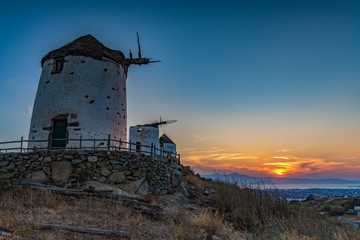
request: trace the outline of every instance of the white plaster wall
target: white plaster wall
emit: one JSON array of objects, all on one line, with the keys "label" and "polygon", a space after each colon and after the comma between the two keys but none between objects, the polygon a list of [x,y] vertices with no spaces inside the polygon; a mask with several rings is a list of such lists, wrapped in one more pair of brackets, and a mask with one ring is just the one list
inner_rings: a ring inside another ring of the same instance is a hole
[{"label": "white plaster wall", "polygon": [[[63,70],[59,73],[52,73],[53,70],[54,60],[50,59],[44,62],[34,105],[29,135],[29,140],[44,140],[48,139],[51,132],[52,119],[58,115],[63,114],[68,114],[68,138],[72,139],[87,138],[94,139],[107,138],[109,133],[114,139],[126,141],[127,122],[126,101],[126,76],[122,66],[110,60],[103,59],[102,61],[88,57],[78,56],[66,56]],[[41,147],[47,147],[49,143],[29,143],[30,149],[34,146]],[[73,142],[69,141],[67,147],[74,147],[78,146],[78,142]],[[93,142],[86,142],[82,141],[82,146],[93,146]],[[98,141],[96,145],[102,145]],[[90,101],[95,101],[91,104],[90,105]]]},{"label": "white plaster wall", "polygon": [[176,145],[172,143],[163,143],[163,150],[169,152],[176,153]]},{"label": "white plaster wall", "polygon": [[[151,144],[157,148],[159,148],[159,130],[157,127],[147,126],[136,127],[138,126],[132,126],[131,128],[130,126],[129,138],[132,144],[133,143],[140,142],[141,144],[142,145],[151,146]],[[150,152],[152,148],[148,148],[142,147],[141,151],[146,151]],[[136,145],[132,145],[132,149],[136,149]],[[142,130],[139,133],[137,130],[139,128]]]}]

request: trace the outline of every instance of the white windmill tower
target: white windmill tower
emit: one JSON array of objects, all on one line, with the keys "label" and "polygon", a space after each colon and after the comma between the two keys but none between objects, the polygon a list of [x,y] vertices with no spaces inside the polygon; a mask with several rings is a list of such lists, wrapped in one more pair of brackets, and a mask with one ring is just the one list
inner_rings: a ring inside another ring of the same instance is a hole
[{"label": "white windmill tower", "polygon": [[[143,152],[145,152],[145,154],[150,154],[150,151],[149,146],[156,148],[163,148],[162,143],[164,142],[159,142],[159,127],[166,124],[170,124],[175,122],[178,120],[172,120],[162,121],[160,117],[160,121],[147,124],[132,126],[131,125],[129,135],[130,141],[131,143],[136,145],[136,151]],[[176,153],[176,147],[170,150],[174,150],[173,153]]]},{"label": "white windmill tower", "polygon": [[[78,147],[79,142],[70,139],[106,139],[109,134],[115,139],[126,141],[127,129],[126,81],[128,68],[131,64],[141,65],[156,62],[146,58],[142,58],[138,34],[139,58],[133,58],[130,50],[130,57],[126,58],[122,52],[107,48],[91,35],[85,35],[60,48],[50,52],[41,60],[42,70],[34,105],[29,134],[29,140],[48,140],[43,142],[30,142],[28,148],[51,148]],[[83,142],[81,146],[94,145],[90,142]],[[99,145],[104,144],[99,141]]]}]

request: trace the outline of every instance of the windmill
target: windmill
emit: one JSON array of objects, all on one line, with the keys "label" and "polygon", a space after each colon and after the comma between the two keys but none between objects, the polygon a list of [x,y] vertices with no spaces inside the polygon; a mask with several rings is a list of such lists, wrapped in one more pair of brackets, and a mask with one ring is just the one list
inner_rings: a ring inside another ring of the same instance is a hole
[{"label": "windmill", "polygon": [[139,36],[138,31],[137,33],[138,51],[138,58],[133,58],[131,50],[129,50],[129,58],[127,58],[125,59],[125,63],[128,67],[129,66],[132,64],[140,65],[145,64],[151,63],[160,62],[160,60],[152,61],[151,58],[142,58],[141,55],[141,50]]},{"label": "windmill", "polygon": [[[151,123],[141,125],[131,126],[130,129],[129,134],[129,138],[131,143],[136,143],[137,145],[137,151],[140,151],[142,146],[146,148],[146,146],[151,146],[157,148],[159,148],[159,126],[162,126],[166,124],[170,124],[175,122],[178,120],[169,120],[165,121],[160,119],[160,121],[158,121]],[[175,146],[175,150],[176,152],[176,148]]]}]

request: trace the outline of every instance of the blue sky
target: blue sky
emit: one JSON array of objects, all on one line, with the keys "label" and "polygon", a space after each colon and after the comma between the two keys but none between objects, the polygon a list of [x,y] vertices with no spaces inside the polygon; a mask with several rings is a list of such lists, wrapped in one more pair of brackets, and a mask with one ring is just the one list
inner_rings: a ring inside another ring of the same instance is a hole
[{"label": "blue sky", "polygon": [[[0,1],[0,97],[2,117],[0,121],[0,140],[17,139],[27,135],[30,122],[29,110],[33,104],[41,69],[40,59],[49,52],[83,35],[91,34],[108,47],[122,51],[127,55],[130,48],[137,53],[136,32],[140,33],[143,56],[161,60],[163,62],[144,66],[131,66],[128,77],[128,125],[140,124],[157,120],[161,116],[167,119],[177,119],[178,123],[162,128],[177,144],[185,162],[201,172],[212,168],[230,170],[255,175],[265,175],[272,171],[275,155],[285,149],[289,150],[285,156],[288,160],[300,164],[287,169],[290,174],[311,177],[322,176],[346,176],[359,179],[360,137],[360,2],[356,1],[59,1]],[[300,169],[304,161],[317,162],[322,166],[334,163],[334,169],[316,170]],[[229,156],[235,160],[224,165],[223,156]],[[344,171],[339,171],[338,163],[343,163]],[[275,162],[281,167],[284,163]]]}]

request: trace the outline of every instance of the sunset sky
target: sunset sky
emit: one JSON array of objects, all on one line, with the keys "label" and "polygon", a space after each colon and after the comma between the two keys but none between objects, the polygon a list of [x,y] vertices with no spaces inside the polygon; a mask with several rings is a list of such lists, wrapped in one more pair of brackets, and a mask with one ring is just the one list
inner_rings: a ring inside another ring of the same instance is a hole
[{"label": "sunset sky", "polygon": [[283,177],[360,179],[360,1],[308,1],[304,0],[272,1],[118,1],[0,1],[0,100],[1,104],[0,141],[20,139],[21,135],[27,138],[32,108],[41,71],[40,59],[49,52],[83,35],[91,34],[108,47],[123,51],[127,56],[130,48],[137,53],[136,32],[140,33],[142,55],[162,62],[144,66],[131,66],[127,78],[128,126],[152,122],[160,119],[175,119],[179,122],[161,128],[177,145],[183,164],[192,166],[197,173],[232,172],[254,176],[274,176]]}]

